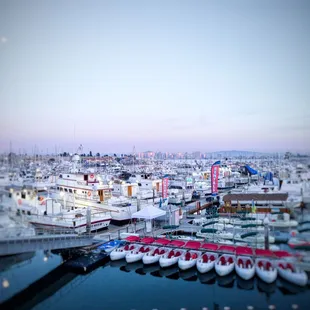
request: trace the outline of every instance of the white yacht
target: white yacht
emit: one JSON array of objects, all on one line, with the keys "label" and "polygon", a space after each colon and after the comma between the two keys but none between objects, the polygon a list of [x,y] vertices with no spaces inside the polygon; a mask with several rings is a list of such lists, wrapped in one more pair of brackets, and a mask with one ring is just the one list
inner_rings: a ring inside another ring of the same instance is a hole
[{"label": "white yacht", "polygon": [[58,200],[51,198],[44,198],[41,196],[38,204],[35,206],[25,203],[16,205],[16,213],[26,220],[34,226],[45,230],[62,231],[73,231],[79,233],[84,233],[87,229],[87,218],[90,217],[90,231],[96,231],[108,227],[110,223],[111,219],[110,213],[94,209],[89,209],[88,214],[86,208],[64,207]]}]

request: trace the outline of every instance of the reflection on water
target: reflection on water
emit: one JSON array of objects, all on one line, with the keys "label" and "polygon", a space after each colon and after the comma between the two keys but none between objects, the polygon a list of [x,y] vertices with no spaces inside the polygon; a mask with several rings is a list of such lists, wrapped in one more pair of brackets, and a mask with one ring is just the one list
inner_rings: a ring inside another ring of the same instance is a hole
[{"label": "reflection on water", "polygon": [[229,288],[233,287],[234,285],[235,278],[236,276],[234,272],[231,273],[225,276],[222,276],[216,275],[216,279],[219,286]]},{"label": "reflection on water", "polygon": [[216,282],[216,273],[214,269],[212,269],[212,270],[206,273],[201,273],[197,272],[197,275],[200,282],[204,284],[215,284]]},{"label": "reflection on water", "polygon": [[254,288],[254,278],[247,280],[245,280],[241,278],[238,276],[236,276],[237,282],[237,287],[244,290],[253,290]]}]

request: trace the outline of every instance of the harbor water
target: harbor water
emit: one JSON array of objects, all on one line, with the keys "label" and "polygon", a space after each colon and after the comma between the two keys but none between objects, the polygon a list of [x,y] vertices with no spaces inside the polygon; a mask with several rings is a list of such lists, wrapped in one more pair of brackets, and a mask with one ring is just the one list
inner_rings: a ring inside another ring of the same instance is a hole
[{"label": "harbor water", "polygon": [[267,284],[257,278],[247,281],[242,280],[234,273],[224,277],[217,276],[214,271],[203,275],[198,273],[196,269],[181,271],[176,267],[162,269],[157,265],[145,266],[141,263],[128,264],[124,261],[106,261],[90,273],[82,274],[75,273],[65,268],[60,255],[39,251],[10,261],[8,257],[0,259],[1,271],[0,276],[2,284],[0,297],[1,309],[33,309],[38,310],[81,309],[122,309],[126,310],[177,309],[224,309],[228,307],[232,309],[260,309],[282,309],[308,309],[309,297],[309,286],[302,288],[291,284],[279,278],[275,283]]}]

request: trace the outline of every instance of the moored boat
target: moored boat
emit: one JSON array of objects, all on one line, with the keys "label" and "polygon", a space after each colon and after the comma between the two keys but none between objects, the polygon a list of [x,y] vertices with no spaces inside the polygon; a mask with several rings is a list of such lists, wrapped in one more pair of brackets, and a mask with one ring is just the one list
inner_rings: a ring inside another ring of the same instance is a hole
[{"label": "moored boat", "polygon": [[122,243],[124,241],[116,240],[112,240],[97,247],[97,249],[102,250],[106,253],[110,253],[115,249],[119,247]]},{"label": "moored boat", "polygon": [[206,273],[213,269],[215,264],[216,259],[218,258],[218,254],[209,252],[205,252],[197,261],[196,263],[197,269],[200,273]]},{"label": "moored boat", "polygon": [[290,262],[282,261],[278,261],[277,263],[277,267],[279,275],[284,279],[292,283],[300,286],[304,286],[307,285],[308,279],[306,272],[296,267]]},{"label": "moored boat", "polygon": [[276,280],[277,276],[277,270],[273,265],[268,259],[258,258],[255,261],[255,270],[258,277],[263,281],[269,284],[274,282]]},{"label": "moored boat", "polygon": [[237,260],[235,265],[235,269],[238,276],[241,278],[245,280],[248,280],[255,276],[255,268],[253,259],[251,257],[243,256],[237,256]]},{"label": "moored boat", "polygon": [[153,264],[158,262],[161,256],[168,252],[169,250],[168,248],[162,247],[157,247],[152,250],[148,252],[143,256],[142,260],[145,265]]},{"label": "moored boat", "polygon": [[217,259],[215,263],[215,269],[216,273],[220,276],[225,276],[232,272],[234,270],[235,260],[235,256],[227,254],[224,254],[217,258]]},{"label": "moored boat", "polygon": [[124,259],[127,253],[135,249],[136,245],[132,244],[125,244],[127,245],[114,249],[110,254],[110,258],[112,261],[117,260]]},{"label": "moored boat", "polygon": [[172,249],[161,256],[159,260],[159,263],[162,268],[165,268],[173,265],[177,263],[182,254],[186,253],[185,252],[185,250],[176,249]]},{"label": "moored boat", "polygon": [[195,266],[198,258],[201,256],[201,253],[197,251],[193,251],[192,250],[188,251],[181,256],[178,261],[178,267],[182,270],[186,270],[191,268]]},{"label": "moored boat", "polygon": [[125,258],[127,263],[131,263],[136,262],[141,260],[146,253],[151,251],[154,248],[148,245],[139,245],[132,250],[126,254]]}]

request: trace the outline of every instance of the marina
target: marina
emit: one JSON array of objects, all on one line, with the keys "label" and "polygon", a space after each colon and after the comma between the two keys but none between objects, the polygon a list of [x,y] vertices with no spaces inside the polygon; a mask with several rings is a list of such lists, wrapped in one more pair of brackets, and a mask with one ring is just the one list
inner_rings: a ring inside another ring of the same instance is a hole
[{"label": "marina", "polygon": [[[62,176],[59,183],[55,174],[50,184],[45,177],[45,187],[37,188],[27,185],[14,186],[7,184],[2,187],[1,206],[2,231],[7,233],[0,240],[0,262],[15,256],[18,262],[1,270],[2,288],[1,302],[4,309],[44,309],[48,303],[52,307],[65,307],[70,300],[70,293],[62,294],[72,286],[75,293],[82,287],[94,286],[100,274],[109,289],[111,296],[120,294],[120,287],[110,284],[129,279],[135,285],[126,288],[126,296],[118,301],[106,299],[110,307],[129,309],[128,298],[142,286],[156,285],[157,298],[135,303],[134,309],[191,309],[194,303],[198,309],[242,309],[272,309],[298,309],[304,309],[309,288],[310,262],[307,246],[310,241],[308,231],[310,211],[305,197],[309,173],[307,169],[299,176],[299,191],[294,190],[298,183],[283,182],[285,191],[281,188],[277,179],[266,181],[266,177],[248,178],[248,183],[240,185],[240,180],[236,179],[234,187],[221,192],[216,186],[217,179],[210,180],[211,192],[195,194],[194,168],[187,168],[186,176],[192,173],[192,185],[185,190],[193,197],[188,201],[183,194],[179,201],[175,200],[178,183],[168,176],[148,173],[147,177],[152,188],[150,197],[143,194],[147,190],[135,185],[138,177],[136,172],[131,181],[114,181],[125,172],[114,173],[114,180],[107,182],[96,172],[81,172],[86,166],[76,154],[72,158],[69,178],[75,180],[78,174],[83,181],[79,183],[86,196],[74,192],[75,182],[62,183],[65,173],[57,174]],[[15,270],[32,270],[38,262],[32,257],[40,257],[43,263],[54,261],[56,265],[51,269],[42,267],[41,273],[30,281],[16,287]],[[201,178],[208,180],[214,169],[221,171],[221,162],[208,161],[210,172],[205,168]],[[191,291],[190,305],[188,299],[179,298],[168,305],[164,302],[167,295],[176,294],[184,295],[187,290]],[[33,253],[27,264],[19,263],[17,258],[28,253]],[[95,225],[98,217],[110,219],[106,227]],[[126,184],[125,191],[114,193],[114,185]],[[93,289],[87,301],[101,297]],[[90,178],[92,188],[91,195],[85,189]],[[121,217],[112,214],[124,212],[120,222],[111,220]],[[232,295],[238,291],[238,297],[243,299],[237,303]],[[81,303],[80,304],[97,310],[97,305]],[[225,174],[230,172],[227,162],[223,167]],[[131,179],[130,167],[123,168]],[[258,160],[256,166],[255,175],[260,174]],[[179,164],[168,161],[166,165],[172,167]],[[219,296],[225,291],[225,303]],[[149,167],[156,165],[156,161],[150,161]],[[169,191],[170,181],[175,191]],[[141,167],[136,160],[135,169]],[[95,190],[96,182],[101,186]],[[129,197],[128,186],[132,186]],[[104,188],[107,193],[100,195]],[[199,175],[197,182],[202,183]],[[245,296],[243,292],[252,293]]]},{"label": "marina", "polygon": [[2,0],[0,4],[0,304],[0,310],[278,310],[309,310],[310,284],[310,93],[310,1],[212,0],[102,1]]}]

